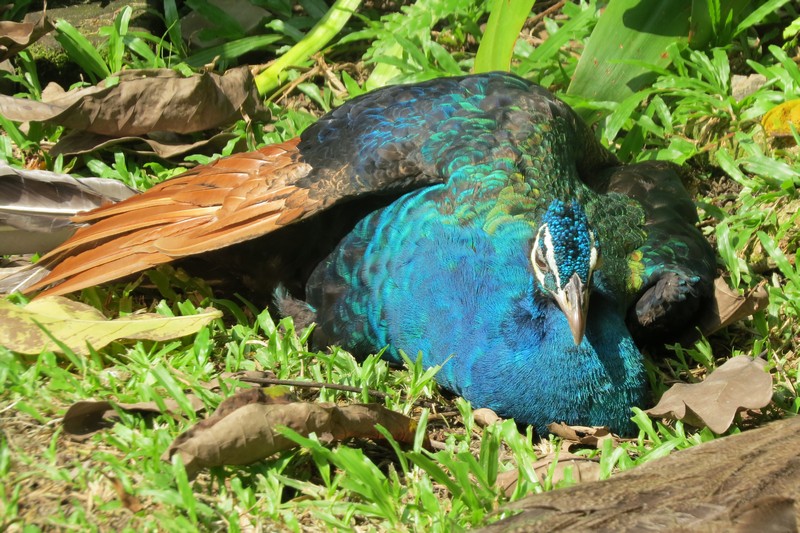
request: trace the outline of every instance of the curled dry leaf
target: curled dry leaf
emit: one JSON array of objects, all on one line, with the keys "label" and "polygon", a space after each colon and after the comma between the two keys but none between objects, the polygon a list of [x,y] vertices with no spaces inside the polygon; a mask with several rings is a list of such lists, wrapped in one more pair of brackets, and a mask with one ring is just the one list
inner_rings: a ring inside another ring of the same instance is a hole
[{"label": "curled dry leaf", "polygon": [[[600,463],[579,455],[570,453],[562,449],[562,451],[550,453],[542,457],[530,466],[535,472],[540,483],[552,473],[551,482],[554,487],[568,478],[577,483],[600,480]],[[497,485],[502,488],[507,496],[512,496],[518,480],[519,474],[518,470],[510,470],[497,475]]]},{"label": "curled dry leaf", "polygon": [[4,61],[12,57],[25,48],[53,29],[52,24],[43,15],[37,23],[27,22],[20,23],[8,21],[0,21],[0,61]]},{"label": "curled dry leaf", "polygon": [[[63,418],[64,433],[74,440],[85,440],[97,432],[113,425],[119,418],[119,411],[142,414],[168,414],[176,417],[185,414],[177,401],[171,398],[164,398],[157,402],[153,401],[133,403],[127,403],[104,401],[80,401],[69,407]],[[240,371],[236,372],[225,372],[203,385],[207,390],[216,390],[221,388],[221,381],[237,380],[244,377],[257,378],[275,377],[273,373],[264,371]],[[248,383],[234,381],[226,386],[243,386],[249,388],[242,397],[266,395],[268,391],[272,401],[279,402],[283,396],[284,403],[288,401],[284,389],[269,391],[253,388]],[[202,399],[188,391],[185,395],[196,414],[205,409]],[[230,401],[238,394],[221,403],[214,415],[231,410],[234,402]]]},{"label": "curled dry leaf", "polygon": [[473,418],[476,424],[480,427],[486,427],[494,424],[503,420],[492,409],[486,408],[478,408],[473,411]]},{"label": "curled dry leaf", "polygon": [[177,438],[162,458],[167,461],[179,453],[189,476],[193,477],[203,468],[226,465],[245,465],[264,459],[275,453],[295,447],[295,443],[281,433],[280,428],[287,427],[304,436],[313,433],[330,442],[354,437],[365,438],[382,438],[375,428],[378,424],[384,427],[400,442],[413,442],[416,426],[415,420],[376,404],[358,404],[346,406],[325,405],[297,402],[285,403],[265,403],[265,398],[248,391],[246,399],[235,401],[244,404],[219,416],[215,414],[213,422],[204,421]]},{"label": "curled dry leaf", "polygon": [[[114,137],[85,132],[73,131],[61,137],[57,143],[50,150],[51,156],[66,155],[77,155],[84,154],[118,145],[124,145],[126,151],[141,155],[150,155],[154,153],[161,158],[168,159],[189,153],[211,155],[220,153],[236,135],[225,131],[216,134],[208,138],[196,140],[191,137],[174,134],[160,134],[150,133],[147,137],[141,136],[130,136]],[[238,140],[234,147],[234,152],[245,150],[246,146],[243,140]]]},{"label": "curled dry leaf", "polygon": [[583,426],[571,426],[564,423],[552,423],[547,426],[548,431],[555,435],[571,443],[575,443],[586,446],[598,447],[602,446],[603,441],[610,438],[615,438],[608,427],[602,426],[591,427]]},{"label": "curled dry leaf", "polygon": [[727,361],[713,372],[702,383],[673,385],[662,397],[658,404],[645,412],[651,416],[679,419],[697,427],[707,426],[716,433],[724,433],[730,427],[737,412],[742,409],[757,409],[767,406],[772,398],[772,377],[765,371],[766,363],[761,359],[753,360],[745,356],[737,356]]},{"label": "curled dry leaf", "polygon": [[107,319],[102,313],[93,307],[61,297],[45,297],[36,299],[24,306],[18,306],[5,299],[0,299],[0,344],[18,353],[37,354],[44,350],[60,351],[58,344],[52,340],[51,335],[76,354],[85,355],[89,353],[89,344],[96,350],[118,339],[143,339],[160,341],[172,339],[195,333],[213,320],[222,316],[221,311],[212,308],[202,309],[195,315],[175,317],[167,317],[152,313],[135,314],[112,320]]},{"label": "curled dry leaf", "polygon": [[[110,427],[119,419],[118,410],[132,413],[149,414],[168,414],[179,416],[184,413],[177,401],[171,398],[164,398],[161,403],[163,407],[156,402],[121,403],[106,401],[80,401],[70,406],[64,416],[62,421],[65,434],[73,440],[80,441],[88,439],[97,432]],[[204,409],[204,404],[201,399],[193,394],[185,394],[196,413]]]},{"label": "curled dry leaf", "polygon": [[143,135],[153,132],[193,133],[227,125],[244,116],[265,120],[270,116],[257,94],[250,70],[246,66],[226,71],[222,76],[212,73],[204,73],[186,77],[170,69],[132,69],[118,73],[114,84],[107,80],[95,86],[61,93],[51,85],[43,96],[48,100],[40,102],[0,95],[0,114],[11,120],[20,121],[52,122],[76,130],[114,137]]},{"label": "curled dry leaf", "polygon": [[768,305],[768,294],[763,283],[749,290],[742,295],[730,288],[724,278],[717,277],[714,284],[714,296],[711,308],[701,316],[699,327],[703,334],[707,336],[763,309]]},{"label": "curled dry leaf", "polygon": [[195,430],[211,427],[219,421],[243,406],[256,403],[265,405],[278,404],[284,405],[292,403],[297,400],[288,387],[282,386],[273,386],[261,388],[254,387],[236,393],[222,401],[214,412],[211,417],[196,424],[193,429]]}]

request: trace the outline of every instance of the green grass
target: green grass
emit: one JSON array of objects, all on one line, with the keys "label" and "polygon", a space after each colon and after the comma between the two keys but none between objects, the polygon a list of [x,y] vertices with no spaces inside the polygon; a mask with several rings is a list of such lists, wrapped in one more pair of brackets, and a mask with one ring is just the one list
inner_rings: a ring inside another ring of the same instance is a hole
[{"label": "green grass", "polygon": [[[403,369],[392,369],[376,355],[359,363],[343,350],[308,351],[308,331],[296,332],[288,319],[277,323],[267,314],[240,300],[212,300],[203,283],[162,269],[143,278],[161,293],[149,300],[134,291],[138,282],[86,290],[79,297],[112,315],[147,307],[178,315],[188,307],[212,304],[226,316],[192,337],[165,343],[114,344],[85,358],[46,352],[30,358],[0,348],[0,529],[27,531],[54,529],[143,531],[240,530],[255,526],[270,530],[328,529],[458,531],[506,517],[503,503],[570,484],[535,474],[530,464],[558,445],[557,438],[539,442],[509,420],[483,429],[474,423],[470,406],[462,400],[442,397],[428,372],[411,356]],[[793,416],[800,408],[797,392],[800,284],[797,262],[800,167],[794,141],[768,139],[758,121],[776,103],[800,97],[797,38],[798,12],[788,4],[777,16],[742,19],[711,32],[711,45],[694,50],[681,43],[668,48],[669,65],[649,65],[654,83],[617,101],[591,101],[570,94],[569,103],[592,114],[600,137],[624,160],[667,159],[684,163],[696,192],[704,232],[718,247],[720,264],[738,290],[766,282],[771,302],[765,311],[693,346],[678,346],[649,366],[653,391],[661,394],[673,380],[694,381],[732,355],[746,354],[767,359],[775,381],[775,400],[766,417]],[[360,11],[321,49],[326,66],[292,65],[278,77],[286,83],[272,96],[274,121],[268,128],[240,121],[229,129],[253,147],[294,137],[320,113],[373,86],[470,71],[481,36],[478,21],[486,22],[483,3],[422,0],[398,13]],[[297,388],[301,400],[344,403],[370,401],[368,389],[385,393],[384,405],[418,419],[419,430],[413,446],[386,441],[350,441],[324,446],[317,437],[291,436],[300,447],[249,466],[211,469],[190,482],[181,463],[160,460],[173,438],[200,419],[186,404],[185,394],[196,393],[210,411],[235,388],[234,381],[215,391],[202,386],[219,373],[241,370],[271,370],[279,377],[359,386],[359,393]],[[563,94],[578,65],[578,58],[602,12],[594,1],[565,5],[560,11],[535,18],[515,48],[511,68]],[[122,67],[167,66],[188,70],[209,50],[189,50],[175,30],[176,7],[165,1],[169,30],[158,36],[129,33],[124,9],[96,49],[61,26],[71,60],[90,78],[102,79]],[[76,158],[50,158],[45,149],[65,132],[49,124],[22,128],[3,119],[0,158],[18,166],[33,159],[52,169],[113,177],[143,189],[179,173],[179,166],[120,153],[100,152]],[[717,437],[709,431],[651,420],[638,409],[631,412],[640,431],[637,439],[578,452],[599,460],[601,478]],[[84,442],[72,442],[62,433],[61,418],[74,401],[107,399],[122,402],[161,401],[169,396],[184,404],[182,416],[143,416],[120,412],[120,422]],[[211,49],[221,69],[234,64],[255,48],[263,61],[282,55],[319,21],[328,6],[310,1],[299,18],[274,1],[279,39],[241,35],[230,20],[217,30],[236,37],[237,50]],[[39,99],[44,80],[39,79],[36,58],[26,51],[15,59],[16,72],[5,75],[19,94]],[[731,74],[763,74],[767,83],[745,98],[734,98]],[[518,474],[518,482],[508,495],[495,481],[508,470]],[[425,431],[436,442],[433,451],[422,446]],[[743,418],[731,434],[755,423]]]}]

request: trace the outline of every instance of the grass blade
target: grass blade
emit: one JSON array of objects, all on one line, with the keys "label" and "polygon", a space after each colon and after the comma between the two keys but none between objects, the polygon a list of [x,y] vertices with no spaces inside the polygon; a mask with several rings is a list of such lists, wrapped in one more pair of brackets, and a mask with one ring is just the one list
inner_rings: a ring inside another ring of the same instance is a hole
[{"label": "grass blade", "polygon": [[90,77],[95,82],[104,79],[112,74],[109,68],[96,49],[78,30],[65,20],[59,19],[55,24],[56,32],[55,39],[60,43],[67,53],[67,55],[81,67]]},{"label": "grass blade", "polygon": [[496,70],[509,70],[515,42],[536,0],[494,0],[489,18],[475,60],[473,69],[475,73],[486,72]]}]

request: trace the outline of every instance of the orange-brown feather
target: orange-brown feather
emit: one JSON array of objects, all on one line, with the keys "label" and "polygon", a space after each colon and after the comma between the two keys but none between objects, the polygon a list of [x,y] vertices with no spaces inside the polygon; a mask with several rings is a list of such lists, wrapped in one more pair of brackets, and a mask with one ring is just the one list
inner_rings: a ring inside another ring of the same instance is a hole
[{"label": "orange-brown feather", "polygon": [[74,236],[42,258],[43,264],[52,266],[51,273],[27,290],[47,289],[40,294],[60,295],[123,277],[180,258],[217,249],[264,235],[291,222],[307,217],[323,207],[319,201],[310,200],[308,191],[297,185],[298,180],[308,175],[312,168],[302,161],[297,150],[298,138],[281,144],[268,146],[253,152],[238,154],[198,167],[127,200],[77,215],[74,221],[89,224],[78,229]]}]

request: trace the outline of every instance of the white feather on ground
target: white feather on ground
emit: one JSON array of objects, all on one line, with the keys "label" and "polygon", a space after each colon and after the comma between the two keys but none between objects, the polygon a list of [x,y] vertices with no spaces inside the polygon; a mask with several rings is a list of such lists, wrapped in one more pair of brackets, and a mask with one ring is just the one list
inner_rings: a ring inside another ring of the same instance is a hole
[{"label": "white feather on ground", "polygon": [[[122,200],[139,192],[117,180],[105,178],[75,178],[71,176],[47,171],[16,169],[0,160],[0,255],[42,254],[56,247],[72,235],[78,226],[70,219],[77,214],[91,210],[105,204]],[[0,294],[13,292],[38,281],[47,274],[48,269],[29,264],[22,266],[16,261],[14,266],[0,269]]]},{"label": "white feather on ground", "polygon": [[138,192],[117,180],[105,178],[75,178],[68,175],[45,171],[16,169],[0,161],[0,255],[35,253],[44,253],[55,247],[71,235],[77,226],[70,221],[77,213],[90,210],[110,202],[117,202]]}]

